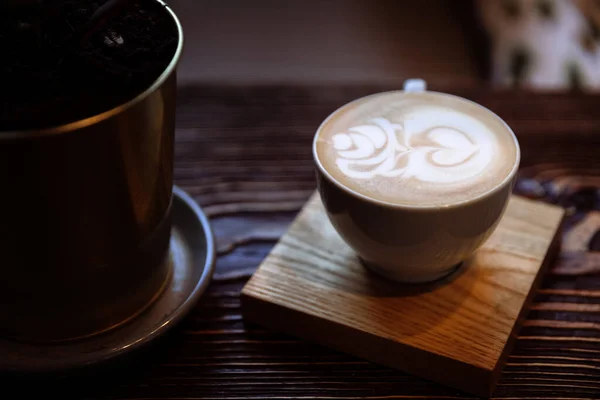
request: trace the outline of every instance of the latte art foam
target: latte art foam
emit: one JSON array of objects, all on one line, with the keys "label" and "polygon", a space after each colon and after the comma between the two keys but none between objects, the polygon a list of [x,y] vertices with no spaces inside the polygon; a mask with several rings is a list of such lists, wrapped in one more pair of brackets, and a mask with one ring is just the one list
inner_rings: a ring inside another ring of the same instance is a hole
[{"label": "latte art foam", "polygon": [[341,184],[366,196],[392,203],[422,205],[441,205],[459,202],[491,190],[509,175],[515,163],[518,151],[510,130],[496,115],[474,103],[452,96],[432,92],[416,93],[390,92],[367,97],[349,104],[336,112],[323,124],[317,135],[316,150],[319,161],[328,173]]}]

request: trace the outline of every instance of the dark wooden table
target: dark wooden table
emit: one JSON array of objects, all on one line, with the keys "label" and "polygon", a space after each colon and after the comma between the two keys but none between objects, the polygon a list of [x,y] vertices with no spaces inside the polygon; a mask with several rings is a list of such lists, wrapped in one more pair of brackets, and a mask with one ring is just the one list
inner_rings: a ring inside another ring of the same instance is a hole
[{"label": "dark wooden table", "polygon": [[[175,171],[177,183],[191,194],[210,216],[218,246],[217,270],[209,290],[185,322],[149,348],[126,359],[64,377],[3,377],[1,387],[16,386],[21,396],[0,396],[7,399],[22,398],[32,390],[42,397],[56,393],[60,398],[114,399],[338,399],[473,398],[461,392],[278,333],[243,323],[238,292],[284,231],[315,188],[311,155],[311,139],[317,125],[333,110],[351,99],[390,87],[201,87],[183,88],[180,92]],[[485,89],[434,88],[468,97],[494,110],[514,128],[523,150],[521,178],[516,190],[531,197],[563,205],[569,212],[561,255],[550,270],[530,312],[494,396],[498,398],[572,399],[600,397],[600,165],[600,95],[538,95],[515,92],[496,92]]]}]

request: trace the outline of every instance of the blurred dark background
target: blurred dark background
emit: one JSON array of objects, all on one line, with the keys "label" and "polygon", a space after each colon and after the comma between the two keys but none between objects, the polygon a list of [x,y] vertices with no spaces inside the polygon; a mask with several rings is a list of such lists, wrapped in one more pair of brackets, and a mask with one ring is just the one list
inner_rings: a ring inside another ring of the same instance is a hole
[{"label": "blurred dark background", "polygon": [[600,90],[600,1],[591,0],[276,0],[169,0],[181,19],[186,33],[186,51],[180,70],[181,82],[244,83],[314,83],[319,84],[360,83],[396,85],[409,77],[421,77],[435,85],[467,86],[489,84],[505,87],[514,86],[539,90]]},{"label": "blurred dark background", "polygon": [[195,0],[170,0],[169,4],[173,7],[182,21],[186,36],[185,56],[180,66],[180,79],[183,84],[188,81],[245,83],[398,83],[408,77],[417,75],[431,82],[454,83],[465,85],[477,83],[482,77],[472,43],[471,26],[465,23],[471,2],[464,0],[420,0],[416,1],[348,0],[223,0],[217,1]]}]

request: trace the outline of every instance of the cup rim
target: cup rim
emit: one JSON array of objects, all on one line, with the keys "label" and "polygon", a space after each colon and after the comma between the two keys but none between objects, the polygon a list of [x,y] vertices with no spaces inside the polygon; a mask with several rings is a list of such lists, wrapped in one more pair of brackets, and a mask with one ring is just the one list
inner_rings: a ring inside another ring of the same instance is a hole
[{"label": "cup rim", "polygon": [[313,159],[320,173],[324,175],[331,183],[348,194],[361,200],[377,205],[393,209],[421,211],[427,211],[443,209],[450,209],[471,204],[491,196],[504,188],[512,182],[517,173],[520,166],[521,154],[520,146],[517,138],[515,134],[508,124],[499,116],[488,108],[474,101],[453,94],[429,90],[424,92],[454,98],[467,102],[488,112],[498,120],[507,130],[515,146],[515,160],[512,168],[503,180],[489,190],[478,195],[461,201],[447,204],[437,205],[399,204],[373,198],[360,193],[348,187],[334,178],[323,166],[317,152],[317,144],[319,135],[325,124],[327,124],[333,116],[355,103],[373,97],[386,94],[405,93],[405,90],[390,90],[375,93],[357,98],[339,107],[331,113],[328,116],[319,126],[316,131],[313,139],[312,148]]},{"label": "cup rim", "polygon": [[154,0],[169,14],[176,26],[178,43],[170,62],[164,70],[150,86],[133,98],[106,111],[86,118],[67,123],[61,125],[38,129],[9,130],[5,131],[0,130],[0,141],[5,140],[24,139],[43,136],[49,136],[71,132],[99,123],[123,112],[142,101],[164,84],[164,83],[176,69],[182,54],[184,42],[183,28],[178,18],[170,6],[162,0]]}]

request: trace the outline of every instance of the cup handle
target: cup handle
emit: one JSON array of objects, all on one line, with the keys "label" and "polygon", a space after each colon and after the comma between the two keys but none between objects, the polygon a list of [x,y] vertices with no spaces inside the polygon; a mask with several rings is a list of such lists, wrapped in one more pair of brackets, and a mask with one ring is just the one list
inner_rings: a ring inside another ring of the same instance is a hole
[{"label": "cup handle", "polygon": [[406,92],[423,92],[427,90],[427,83],[422,79],[409,79],[404,82],[403,86],[403,90]]}]

